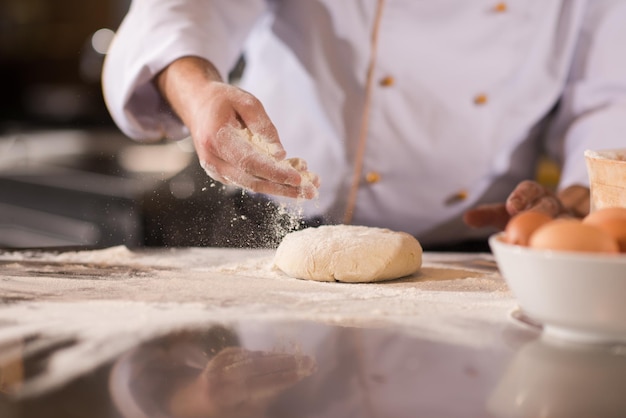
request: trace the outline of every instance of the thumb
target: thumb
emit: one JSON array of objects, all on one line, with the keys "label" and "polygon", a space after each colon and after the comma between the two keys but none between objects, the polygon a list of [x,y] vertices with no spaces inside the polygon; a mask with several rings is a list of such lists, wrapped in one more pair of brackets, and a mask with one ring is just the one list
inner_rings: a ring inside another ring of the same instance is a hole
[{"label": "thumb", "polygon": [[475,228],[494,227],[500,230],[503,230],[511,217],[506,208],[505,204],[501,203],[497,203],[495,204],[485,204],[469,210],[464,213],[463,218],[464,222],[469,226]]}]

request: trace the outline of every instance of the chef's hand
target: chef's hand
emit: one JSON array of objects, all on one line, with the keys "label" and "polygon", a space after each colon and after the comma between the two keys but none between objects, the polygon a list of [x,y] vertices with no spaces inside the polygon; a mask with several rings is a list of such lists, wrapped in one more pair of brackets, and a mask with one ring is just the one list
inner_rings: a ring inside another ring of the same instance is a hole
[{"label": "chef's hand", "polygon": [[225,417],[234,418],[256,416],[263,413],[268,404],[287,389],[315,372],[317,367],[315,361],[307,355],[264,351],[251,351],[241,347],[227,347],[209,361],[201,375],[189,385],[179,390],[169,402],[171,414],[176,418]]},{"label": "chef's hand", "polygon": [[481,205],[464,213],[464,220],[467,225],[477,228],[491,226],[503,230],[511,217],[523,211],[533,210],[542,212],[554,218],[561,217],[576,217],[581,218],[589,213],[590,198],[589,189],[578,185],[571,186],[559,192],[555,193],[535,181],[522,181],[513,191],[504,203],[489,204]]},{"label": "chef's hand", "polygon": [[222,82],[218,72],[212,64],[198,57],[183,57],[173,62],[156,77],[156,84],[161,93],[189,129],[201,164],[209,176],[218,181],[258,192],[295,198],[315,198],[319,184],[319,177],[307,170],[306,163],[300,159],[285,160],[286,152],[281,144],[276,130],[258,99],[235,86]]}]

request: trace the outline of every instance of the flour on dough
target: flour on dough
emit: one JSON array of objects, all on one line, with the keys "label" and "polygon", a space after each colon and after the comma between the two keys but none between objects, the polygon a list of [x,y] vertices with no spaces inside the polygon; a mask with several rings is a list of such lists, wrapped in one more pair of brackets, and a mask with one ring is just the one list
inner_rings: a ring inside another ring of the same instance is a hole
[{"label": "flour on dough", "polygon": [[274,259],[274,265],[291,277],[319,281],[362,282],[373,282],[395,279],[415,273],[420,269],[422,261],[422,248],[418,241],[409,234],[381,228],[347,225],[328,225],[315,228],[308,228],[287,234],[278,247]]}]

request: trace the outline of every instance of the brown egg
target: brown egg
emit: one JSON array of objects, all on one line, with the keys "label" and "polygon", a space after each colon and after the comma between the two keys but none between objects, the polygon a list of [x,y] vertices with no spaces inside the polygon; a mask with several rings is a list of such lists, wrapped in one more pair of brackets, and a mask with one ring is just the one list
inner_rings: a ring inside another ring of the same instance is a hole
[{"label": "brown egg", "polygon": [[576,219],[558,219],[545,224],[539,227],[530,237],[529,246],[538,249],[547,249],[567,251],[611,253],[619,253],[619,248],[617,242],[609,233],[594,225],[584,223],[580,220]]},{"label": "brown egg", "polygon": [[537,228],[546,223],[552,221],[551,217],[543,213],[535,211],[525,211],[513,216],[506,225],[504,233],[504,238],[507,243],[518,245],[527,246],[531,235]]},{"label": "brown egg", "polygon": [[609,207],[607,208],[599,209],[593,212],[592,212],[583,219],[583,223],[597,226],[610,234],[617,242],[622,253],[626,253],[626,208],[618,207]]}]

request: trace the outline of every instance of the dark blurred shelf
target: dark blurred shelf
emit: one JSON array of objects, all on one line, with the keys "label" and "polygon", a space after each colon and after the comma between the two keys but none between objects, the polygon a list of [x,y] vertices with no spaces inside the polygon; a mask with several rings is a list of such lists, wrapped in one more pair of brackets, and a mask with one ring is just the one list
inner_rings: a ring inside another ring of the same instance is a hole
[{"label": "dark blurred shelf", "polygon": [[[105,247],[117,245],[136,247],[144,244],[144,197],[166,180],[184,168],[192,156],[167,144],[139,145],[115,130],[49,130],[28,131],[0,137],[0,247],[9,248],[50,247]],[[142,164],[152,159],[160,166],[156,168],[148,167],[142,172]],[[166,168],[168,159],[172,163]]]}]

